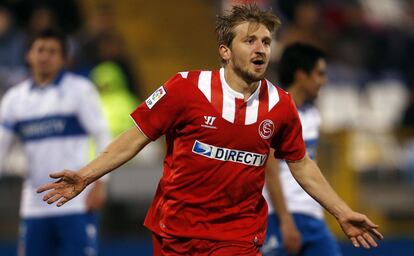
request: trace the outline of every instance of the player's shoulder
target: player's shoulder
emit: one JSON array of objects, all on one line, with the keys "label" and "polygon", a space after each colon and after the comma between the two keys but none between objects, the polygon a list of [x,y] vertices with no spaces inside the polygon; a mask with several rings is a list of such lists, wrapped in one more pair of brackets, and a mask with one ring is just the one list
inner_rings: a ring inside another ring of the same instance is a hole
[{"label": "player's shoulder", "polygon": [[83,76],[70,72],[65,72],[64,76],[61,82],[61,86],[63,90],[65,95],[71,95],[68,97],[81,97],[85,96],[89,97],[98,94],[97,88],[95,86],[89,79]]},{"label": "player's shoulder", "polygon": [[298,108],[298,112],[302,115],[304,115],[308,116],[312,119],[320,121],[320,112],[318,108],[316,107],[314,103],[308,103]]},{"label": "player's shoulder", "polygon": [[195,82],[200,74],[201,71],[194,70],[192,71],[184,71],[178,72],[172,76],[163,84],[157,89],[147,98],[146,102],[149,108],[150,108],[163,97],[166,95],[171,98],[179,99],[180,102],[186,102],[182,99],[191,99],[195,96],[192,90],[197,87],[197,83]]},{"label": "player's shoulder", "polygon": [[177,73],[182,79],[191,80],[193,79],[191,78],[195,78],[199,77],[202,72],[210,72],[212,71],[204,70],[191,70],[189,71],[182,71]]},{"label": "player's shoulder", "polygon": [[197,82],[202,71],[203,72],[205,71],[197,70],[192,70],[190,71],[184,71],[178,72],[169,79],[168,80],[164,85],[165,86],[170,89],[183,90],[189,89],[188,86],[193,87],[197,87]]},{"label": "player's shoulder", "polygon": [[80,89],[94,87],[91,81],[87,78],[83,76],[67,71],[64,73],[64,77],[62,82],[64,86],[68,86],[72,88],[75,87]]},{"label": "player's shoulder", "polygon": [[2,101],[9,102],[13,102],[18,99],[22,97],[23,95],[28,93],[30,92],[30,88],[32,85],[32,83],[30,79],[27,79],[13,86],[6,91],[2,98]]},{"label": "player's shoulder", "polygon": [[201,71],[202,70],[192,70],[188,71],[182,71],[178,72],[173,76],[169,79],[174,79],[178,81],[190,82],[196,77],[198,77]]},{"label": "player's shoulder", "polygon": [[275,95],[277,95],[278,100],[283,103],[285,102],[289,102],[291,99],[289,92],[288,92],[281,87],[278,83],[274,83],[269,80],[265,79],[265,81],[269,91],[273,91]]}]

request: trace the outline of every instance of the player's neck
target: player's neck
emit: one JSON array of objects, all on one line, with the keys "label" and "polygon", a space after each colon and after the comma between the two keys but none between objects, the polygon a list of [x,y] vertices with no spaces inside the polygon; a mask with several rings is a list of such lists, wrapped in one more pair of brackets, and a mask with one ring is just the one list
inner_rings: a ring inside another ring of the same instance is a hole
[{"label": "player's neck", "polygon": [[224,68],[224,77],[228,85],[234,90],[244,95],[244,99],[247,100],[256,90],[260,82],[261,81],[249,82],[245,81],[244,79],[235,73],[233,69],[229,68]]},{"label": "player's neck", "polygon": [[34,72],[33,71],[32,78],[36,85],[42,87],[48,85],[53,82],[54,78],[55,78],[56,74],[41,74]]},{"label": "player's neck", "polygon": [[304,104],[307,99],[306,97],[306,93],[302,90],[301,91],[300,87],[293,84],[287,90],[293,99],[295,103],[296,107],[300,107]]}]

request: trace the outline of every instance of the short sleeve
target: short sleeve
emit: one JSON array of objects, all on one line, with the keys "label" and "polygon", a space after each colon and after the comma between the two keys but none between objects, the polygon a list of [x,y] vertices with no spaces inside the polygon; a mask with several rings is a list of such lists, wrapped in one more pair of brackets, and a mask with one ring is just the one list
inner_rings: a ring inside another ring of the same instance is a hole
[{"label": "short sleeve", "polygon": [[14,130],[15,122],[13,118],[13,108],[12,110],[13,97],[10,92],[5,94],[1,102],[0,107],[0,175],[1,177],[1,172],[4,166],[5,160],[7,156],[8,152],[14,136]]},{"label": "short sleeve", "polygon": [[143,102],[135,111],[131,113],[131,116],[138,128],[151,140],[155,140],[159,137],[175,127],[179,122],[184,106],[185,100],[182,96],[183,85],[189,82],[182,78],[180,74],[177,74],[160,87]]},{"label": "short sleeve", "polygon": [[10,91],[4,95],[0,105],[0,126],[6,130],[10,132],[14,132],[15,120],[13,117],[14,112],[12,106],[13,108],[13,95],[12,91]]},{"label": "short sleeve", "polygon": [[302,132],[302,127],[298,113],[293,101],[289,95],[289,102],[287,108],[286,118],[284,123],[283,123],[279,134],[274,138],[272,142],[272,146],[275,150],[274,156],[279,159],[283,159],[289,161],[297,161],[303,159],[306,153],[306,147],[303,139]]},{"label": "short sleeve", "polygon": [[107,122],[104,116],[98,92],[94,85],[88,80],[80,79],[78,82],[78,89],[76,97],[78,98],[78,107],[79,117],[82,124],[86,129],[89,135],[93,137],[95,141],[97,149],[96,148],[97,152],[101,152],[109,143],[111,138]]}]

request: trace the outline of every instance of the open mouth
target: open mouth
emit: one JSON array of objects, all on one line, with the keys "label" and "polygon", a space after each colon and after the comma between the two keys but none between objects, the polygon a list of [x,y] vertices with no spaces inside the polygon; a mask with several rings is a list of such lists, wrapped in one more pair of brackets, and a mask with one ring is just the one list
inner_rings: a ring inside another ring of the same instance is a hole
[{"label": "open mouth", "polygon": [[254,65],[254,69],[258,71],[263,69],[265,65],[264,66],[265,62],[263,59],[255,59],[257,60],[253,60],[252,62]]},{"label": "open mouth", "polygon": [[254,63],[252,64],[259,65],[263,65],[265,62],[262,60],[256,60],[252,61]]}]

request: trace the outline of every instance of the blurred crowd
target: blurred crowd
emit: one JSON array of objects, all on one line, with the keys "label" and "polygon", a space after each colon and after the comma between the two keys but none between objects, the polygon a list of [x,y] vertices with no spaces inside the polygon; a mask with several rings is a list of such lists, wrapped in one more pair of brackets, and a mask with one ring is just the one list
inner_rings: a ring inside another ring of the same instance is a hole
[{"label": "blurred crowd", "polygon": [[[90,78],[99,89],[106,117],[110,122],[113,135],[119,134],[127,125],[131,125],[128,115],[138,104],[140,84],[126,54],[123,39],[117,31],[114,22],[113,14],[110,6],[105,4],[99,5],[84,19],[77,1],[71,0],[54,1],[50,0],[40,1],[20,0],[18,1],[1,1],[0,6],[0,96],[4,93],[8,88],[20,82],[28,77],[28,69],[25,62],[26,43],[30,37],[38,32],[48,28],[58,29],[67,35],[69,48],[69,54],[67,58],[67,69]],[[113,108],[116,104],[117,108]]]}]

